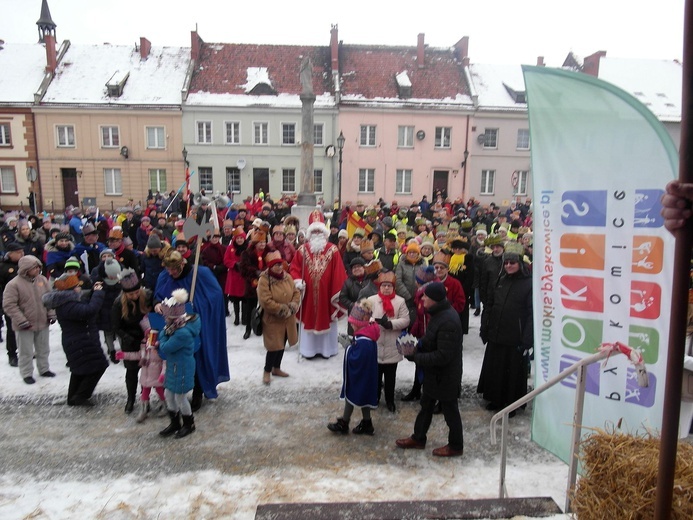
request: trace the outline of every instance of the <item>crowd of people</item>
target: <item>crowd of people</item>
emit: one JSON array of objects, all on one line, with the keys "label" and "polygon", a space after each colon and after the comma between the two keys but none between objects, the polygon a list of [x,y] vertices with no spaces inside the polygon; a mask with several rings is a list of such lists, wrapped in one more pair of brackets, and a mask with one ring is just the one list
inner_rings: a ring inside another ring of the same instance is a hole
[{"label": "crowd of people", "polygon": [[[1,214],[0,288],[8,359],[26,384],[34,384],[34,363],[40,377],[55,377],[49,366],[49,328],[57,319],[71,375],[67,399],[68,406],[94,406],[91,397],[109,362],[125,366],[126,414],[134,413],[140,388],[137,422],[144,422],[150,413],[169,414],[170,424],[160,435],[183,437],[195,431],[194,415],[205,399],[217,398],[217,386],[229,380],[226,338],[227,317],[251,335],[251,315],[260,310],[266,351],[262,383],[269,386],[273,377],[290,377],[280,368],[285,347],[299,343],[300,354],[309,360],[337,356],[340,343],[345,347],[341,398],[345,400],[344,413],[327,427],[335,433],[375,434],[370,410],[377,407],[383,394],[386,410],[396,412],[395,389],[397,365],[405,359],[417,365],[411,390],[401,399],[422,403],[412,436],[396,441],[401,449],[424,449],[433,414],[442,413],[450,430],[448,445],[434,450],[434,455],[448,457],[463,454],[463,431],[457,401],[461,391],[463,336],[469,333],[470,312],[481,317],[480,335],[486,349],[477,389],[491,410],[499,410],[525,395],[533,344],[532,307],[532,267],[533,245],[531,201],[514,202],[507,208],[481,205],[477,200],[422,199],[402,208],[396,201],[366,206],[360,201],[337,208],[318,207],[304,224],[290,213],[291,198],[275,203],[267,193],[236,204],[223,198],[195,197],[196,205],[181,208],[172,192],[167,196],[151,195],[144,208],[136,205],[121,208],[112,215],[94,208],[73,208],[61,223],[51,215]],[[690,199],[673,190],[664,203],[668,228],[674,230],[690,217]],[[403,353],[398,340],[407,333],[417,339],[417,348]],[[362,409],[362,421],[350,431],[349,423],[354,407]],[[149,402],[152,388],[166,405],[155,409]],[[339,336],[339,320],[348,315],[348,336]]]}]

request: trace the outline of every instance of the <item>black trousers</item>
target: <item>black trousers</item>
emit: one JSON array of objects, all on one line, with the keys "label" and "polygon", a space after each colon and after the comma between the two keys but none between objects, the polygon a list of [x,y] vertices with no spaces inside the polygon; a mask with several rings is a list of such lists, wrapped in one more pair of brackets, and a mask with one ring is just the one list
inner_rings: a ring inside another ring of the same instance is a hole
[{"label": "black trousers", "polygon": [[[382,388],[384,387],[384,391],[386,404],[394,404],[396,374],[398,363],[384,364],[378,363],[378,375],[379,379],[378,384],[378,395],[380,399]],[[383,384],[384,379],[384,385]]]},{"label": "black trousers", "polygon": [[[457,399],[440,401],[444,417],[449,430],[448,443],[452,449],[459,450],[463,450],[463,429]],[[421,409],[416,419],[412,438],[425,444],[427,439],[427,431],[429,430],[433,415],[433,411],[437,400],[424,393],[420,399]]]},{"label": "black trousers", "polygon": [[7,351],[9,360],[17,358],[17,347],[15,333],[12,327],[12,322],[9,316],[5,314],[4,317],[7,330],[5,338]]},{"label": "black trousers", "polygon": [[246,325],[246,332],[251,332],[250,316],[253,309],[257,306],[258,302],[258,298],[244,298],[241,303],[242,307],[242,319],[246,321],[242,323]]},{"label": "black trousers", "polygon": [[136,399],[138,384],[138,380],[139,368],[138,366],[134,368],[126,368],[125,380],[127,393],[127,398],[129,402],[134,402]]},{"label": "black trousers", "polygon": [[264,369],[265,372],[271,372],[273,368],[280,368],[284,353],[284,349],[276,351],[267,351]]},{"label": "black trousers", "polygon": [[80,404],[91,397],[99,381],[105,372],[105,368],[100,371],[84,375],[71,374],[68,389],[67,403],[70,405]]}]

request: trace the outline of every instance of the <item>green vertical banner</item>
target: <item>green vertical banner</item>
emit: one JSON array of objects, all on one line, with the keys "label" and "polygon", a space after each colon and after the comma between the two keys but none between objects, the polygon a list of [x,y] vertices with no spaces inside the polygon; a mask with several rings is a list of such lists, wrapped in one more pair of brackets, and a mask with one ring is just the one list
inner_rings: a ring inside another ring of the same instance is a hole
[{"label": "green vertical banner", "polygon": [[[582,427],[613,428],[621,421],[622,430],[634,433],[661,429],[667,352],[674,239],[663,227],[659,201],[667,182],[677,177],[678,153],[666,130],[650,111],[634,97],[611,84],[584,74],[549,68],[523,66],[528,101],[534,195],[534,284],[535,386],[543,384],[574,363],[596,352],[601,343],[621,342],[642,351],[649,376],[649,387],[639,388],[634,369],[625,356],[615,353],[605,363],[589,366]],[[576,381],[575,374],[536,398],[532,422],[532,439],[565,461],[569,459]]]}]

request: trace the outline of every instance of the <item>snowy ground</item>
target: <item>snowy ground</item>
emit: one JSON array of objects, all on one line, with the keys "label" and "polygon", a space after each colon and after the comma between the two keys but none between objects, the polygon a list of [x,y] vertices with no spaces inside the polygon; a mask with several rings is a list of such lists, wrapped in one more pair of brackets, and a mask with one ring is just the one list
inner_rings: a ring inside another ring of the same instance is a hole
[{"label": "snowy ground", "polygon": [[[64,404],[69,374],[61,348],[59,328],[55,324],[51,333],[51,367],[58,375],[53,379],[37,378],[37,385],[27,386],[3,356],[0,366],[0,421],[4,422],[0,439],[0,519],[48,519],[253,518],[257,504],[284,502],[341,502],[440,499],[491,498],[498,496],[499,447],[490,445],[488,424],[491,416],[474,392],[484,350],[478,338],[478,318],[472,318],[472,331],[465,338],[463,395],[460,404],[465,431],[465,455],[458,459],[441,460],[431,456],[430,449],[446,444],[446,429],[442,416],[435,416],[426,451],[396,449],[394,439],[411,434],[418,405],[398,402],[396,415],[382,408],[374,412],[375,437],[335,436],[324,427],[343,410],[338,398],[341,381],[341,354],[330,360],[299,361],[295,348],[286,352],[282,368],[292,375],[287,379],[274,378],[269,388],[261,384],[264,355],[261,338],[242,339],[243,330],[227,319],[231,382],[219,386],[220,398],[206,403],[196,415],[197,432],[185,439],[161,439],[156,432],[167,424],[164,418],[153,418],[140,425],[123,412],[125,397],[123,365],[111,365],[96,390],[97,406],[91,410],[69,408]],[[530,409],[511,420],[511,437],[507,473],[508,494],[513,497],[550,496],[563,508],[568,467],[530,441]],[[403,360],[397,372],[397,395],[408,392],[413,376],[413,364]],[[360,419],[358,410],[351,421]]]}]

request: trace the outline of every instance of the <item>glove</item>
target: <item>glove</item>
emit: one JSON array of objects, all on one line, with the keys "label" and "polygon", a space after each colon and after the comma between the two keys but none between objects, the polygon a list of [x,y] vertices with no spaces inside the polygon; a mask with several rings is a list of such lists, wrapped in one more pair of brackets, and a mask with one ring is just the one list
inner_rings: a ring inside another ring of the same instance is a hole
[{"label": "glove", "polygon": [[381,318],[375,319],[376,322],[384,328],[388,330],[392,330],[393,326],[389,319],[387,315],[383,315]]},{"label": "glove", "polygon": [[303,292],[305,289],[305,281],[301,279],[296,279],[295,281],[294,279],[295,287],[301,292]]},{"label": "glove", "polygon": [[123,360],[125,357],[125,355],[123,351],[119,350],[117,351],[115,351],[115,356],[114,356],[116,360]]},{"label": "glove", "polygon": [[27,330],[31,328],[32,327],[31,323],[27,320],[19,324],[18,326],[20,330]]},{"label": "glove", "polygon": [[48,321],[49,325],[55,324],[56,322],[56,318],[50,318]]}]

